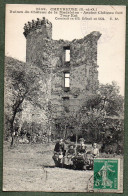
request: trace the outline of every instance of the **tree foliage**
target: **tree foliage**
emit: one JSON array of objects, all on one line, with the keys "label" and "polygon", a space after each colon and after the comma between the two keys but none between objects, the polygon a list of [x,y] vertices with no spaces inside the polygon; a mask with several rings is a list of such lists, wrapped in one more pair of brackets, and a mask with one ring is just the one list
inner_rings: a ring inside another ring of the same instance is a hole
[{"label": "tree foliage", "polygon": [[[45,85],[44,79],[46,78],[43,73],[38,67],[24,63],[9,57],[6,57],[5,62],[5,123],[8,134],[13,132],[13,126],[15,118],[18,113],[22,111],[22,104],[25,99],[27,100],[37,107],[45,107],[45,103],[44,105],[43,102],[46,98],[46,94],[44,86],[42,85]],[[42,97],[42,100],[40,100],[40,97]]]},{"label": "tree foliage", "polygon": [[[119,93],[119,88],[115,82],[112,82],[112,84],[100,84],[99,88],[95,95],[94,94],[89,96],[87,100],[86,99],[82,106],[76,113],[71,114],[71,111],[70,113],[66,118],[65,116],[61,122],[61,126],[64,131],[64,126],[67,127],[73,127],[74,133],[78,135],[82,135],[88,142],[100,141],[103,139],[102,137],[104,133],[108,130],[110,130],[113,135],[112,130],[116,130],[116,127],[121,127],[119,132],[115,131],[116,134],[118,135],[121,130],[122,128],[123,130],[123,125],[120,126],[120,122],[122,121],[123,115],[123,111],[124,105],[123,107],[124,102],[123,95],[122,97]],[[121,141],[123,137],[120,137]],[[117,120],[112,120],[115,118]]]},{"label": "tree foliage", "polygon": [[[101,84],[96,94],[89,97],[88,99],[83,105],[80,109],[79,112],[80,116],[79,121],[81,125],[82,128],[83,126],[83,133],[89,132],[88,133],[90,136],[89,140],[96,141],[101,141],[102,137],[102,133],[103,134],[105,130],[112,130],[113,128],[113,126],[118,126],[117,124],[120,124],[120,118],[122,122],[124,103],[123,95],[122,97],[119,93],[119,88],[115,82],[112,82],[112,84],[107,84],[105,85]],[[115,119],[119,119],[117,123],[117,120],[110,124],[111,120],[107,121],[107,119]]]}]

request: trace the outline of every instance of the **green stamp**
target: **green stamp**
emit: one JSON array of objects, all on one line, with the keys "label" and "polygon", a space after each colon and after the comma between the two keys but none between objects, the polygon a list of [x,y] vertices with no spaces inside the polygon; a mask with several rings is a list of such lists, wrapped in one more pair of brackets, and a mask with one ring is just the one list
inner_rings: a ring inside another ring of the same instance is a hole
[{"label": "green stamp", "polygon": [[112,159],[94,159],[94,189],[118,189],[118,160]]}]

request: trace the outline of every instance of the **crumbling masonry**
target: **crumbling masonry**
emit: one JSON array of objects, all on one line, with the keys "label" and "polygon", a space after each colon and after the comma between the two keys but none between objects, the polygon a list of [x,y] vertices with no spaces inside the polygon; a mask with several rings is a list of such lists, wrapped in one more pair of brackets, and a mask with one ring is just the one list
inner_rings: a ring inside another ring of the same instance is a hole
[{"label": "crumbling masonry", "polygon": [[100,33],[95,31],[89,34],[83,38],[78,40],[74,39],[73,41],[55,40],[52,39],[52,23],[47,20],[48,19],[43,18],[43,20],[37,19],[37,21],[28,22],[24,27],[24,34],[26,38],[27,43],[26,50],[26,62],[32,63],[38,66],[45,71],[47,69],[49,69],[51,77],[50,94],[49,98],[52,104],[52,115],[54,119],[58,119],[65,115],[69,115],[78,111],[82,104],[91,94],[95,94],[99,83],[98,79],[97,50],[97,42],[101,35]]}]

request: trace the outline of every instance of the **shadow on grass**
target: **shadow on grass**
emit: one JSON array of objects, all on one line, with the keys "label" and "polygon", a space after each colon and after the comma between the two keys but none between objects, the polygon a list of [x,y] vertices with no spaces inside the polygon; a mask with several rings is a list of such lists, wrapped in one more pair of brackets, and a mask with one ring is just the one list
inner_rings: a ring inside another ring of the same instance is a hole
[{"label": "shadow on grass", "polygon": [[44,165],[41,167],[46,168],[55,168],[57,166],[53,165]]},{"label": "shadow on grass", "polygon": [[70,165],[63,165],[63,168],[62,166],[48,165],[43,165],[43,168],[55,168],[68,169],[72,169],[74,168]]}]

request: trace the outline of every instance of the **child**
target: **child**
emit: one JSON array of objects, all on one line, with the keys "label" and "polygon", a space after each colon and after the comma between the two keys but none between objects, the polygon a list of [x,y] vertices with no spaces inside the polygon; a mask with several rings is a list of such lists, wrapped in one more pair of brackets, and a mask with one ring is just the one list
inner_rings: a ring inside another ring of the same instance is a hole
[{"label": "child", "polygon": [[69,150],[67,152],[67,156],[74,155],[75,152],[74,147],[73,145],[70,145]]},{"label": "child", "polygon": [[99,149],[97,148],[97,144],[95,143],[94,142],[93,147],[91,152],[92,154],[93,159],[94,158],[98,158],[99,156]]},{"label": "child", "polygon": [[75,154],[75,150],[73,145],[70,145],[69,150],[67,152],[67,163],[68,165],[72,164],[71,158],[72,160],[72,158]]}]

